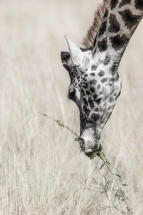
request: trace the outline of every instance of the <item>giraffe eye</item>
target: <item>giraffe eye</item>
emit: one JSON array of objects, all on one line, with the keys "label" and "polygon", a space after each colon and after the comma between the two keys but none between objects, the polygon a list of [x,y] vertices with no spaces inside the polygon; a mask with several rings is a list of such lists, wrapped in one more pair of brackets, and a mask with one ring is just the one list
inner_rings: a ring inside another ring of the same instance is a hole
[{"label": "giraffe eye", "polygon": [[74,101],[75,99],[75,90],[72,91],[68,93],[68,98]]}]

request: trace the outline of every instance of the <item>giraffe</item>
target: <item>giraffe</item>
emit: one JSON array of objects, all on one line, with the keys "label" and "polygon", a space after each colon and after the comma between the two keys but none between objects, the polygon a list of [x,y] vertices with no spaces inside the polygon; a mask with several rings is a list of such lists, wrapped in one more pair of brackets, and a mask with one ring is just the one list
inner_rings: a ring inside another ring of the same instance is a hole
[{"label": "giraffe", "polygon": [[85,154],[89,157],[93,155],[95,148],[95,142],[98,141],[98,147],[97,151],[102,149],[101,142],[101,133],[104,127],[111,115],[116,103],[117,99],[121,93],[122,83],[118,73],[118,67],[124,52],[135,30],[143,17],[143,0],[103,0],[103,3],[99,7],[95,13],[94,21],[83,41],[84,48],[80,48],[65,35],[69,49],[69,52],[61,52],[61,56],[62,64],[69,74],[71,82],[68,91],[68,97],[75,102],[79,109],[80,117],[80,135],[84,149]]}]

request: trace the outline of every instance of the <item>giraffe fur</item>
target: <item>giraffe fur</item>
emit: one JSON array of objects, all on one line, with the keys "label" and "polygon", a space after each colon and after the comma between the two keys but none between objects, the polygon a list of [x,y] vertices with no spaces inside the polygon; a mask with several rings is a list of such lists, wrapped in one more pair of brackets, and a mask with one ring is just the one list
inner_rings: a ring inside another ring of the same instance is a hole
[{"label": "giraffe fur", "polygon": [[61,52],[61,58],[64,68],[68,71],[70,78],[70,85],[68,91],[68,97],[75,102],[79,110],[80,116],[80,136],[84,143],[85,153],[87,156],[91,157],[94,152],[95,141],[97,140],[99,144],[99,148],[101,149],[101,133],[104,127],[111,115],[115,106],[117,99],[121,93],[122,83],[118,73],[118,66],[125,50],[134,32],[143,16],[143,0],[104,0],[100,16],[95,16],[94,24],[90,29],[84,41],[86,45],[85,49],[80,48],[73,42],[66,37],[70,52]]}]

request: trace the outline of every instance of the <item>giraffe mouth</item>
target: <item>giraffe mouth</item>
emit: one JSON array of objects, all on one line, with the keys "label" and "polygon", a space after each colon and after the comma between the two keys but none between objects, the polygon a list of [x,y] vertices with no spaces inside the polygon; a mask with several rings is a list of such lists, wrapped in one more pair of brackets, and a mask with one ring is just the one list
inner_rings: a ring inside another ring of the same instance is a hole
[{"label": "giraffe mouth", "polygon": [[99,155],[97,154],[100,153],[102,151],[102,147],[101,143],[97,140],[95,140],[94,145],[94,146],[90,148],[86,148],[88,147],[86,146],[84,140],[81,138],[78,139],[78,140],[80,144],[80,148],[81,152],[84,152],[86,156],[90,157],[90,158],[95,154]]},{"label": "giraffe mouth", "polygon": [[94,153],[92,149],[89,149],[85,151],[85,155],[89,157],[91,157]]}]

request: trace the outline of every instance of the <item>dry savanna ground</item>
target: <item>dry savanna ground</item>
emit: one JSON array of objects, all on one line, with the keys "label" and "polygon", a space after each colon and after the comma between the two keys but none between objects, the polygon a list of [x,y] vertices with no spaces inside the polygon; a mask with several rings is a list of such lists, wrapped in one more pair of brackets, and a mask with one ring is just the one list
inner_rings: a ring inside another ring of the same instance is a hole
[{"label": "dry savanna ground", "polygon": [[[80,153],[78,143],[74,141],[75,136],[65,129],[60,129],[57,124],[42,116],[37,116],[39,112],[45,113],[52,117],[59,119],[66,124],[77,133],[79,133],[79,115],[78,110],[74,103],[67,98],[67,90],[70,82],[67,72],[63,69],[60,59],[60,51],[67,51],[67,45],[63,36],[66,34],[79,45],[92,22],[94,11],[97,5],[97,1],[93,0],[89,1],[85,0],[19,0],[1,0],[0,3],[0,215],[109,215],[128,214],[126,200],[134,215],[143,215],[143,93],[143,21],[139,26],[128,47],[119,68],[119,72],[123,82],[122,94],[118,100],[114,111],[102,134],[103,144],[103,149],[111,164],[111,169],[113,173],[117,173],[121,175],[121,179],[116,176],[125,193],[125,197],[122,194],[113,176],[104,166],[100,171],[100,167],[102,163],[100,159],[89,160],[84,154]],[[129,200],[124,199],[129,196]]]}]

